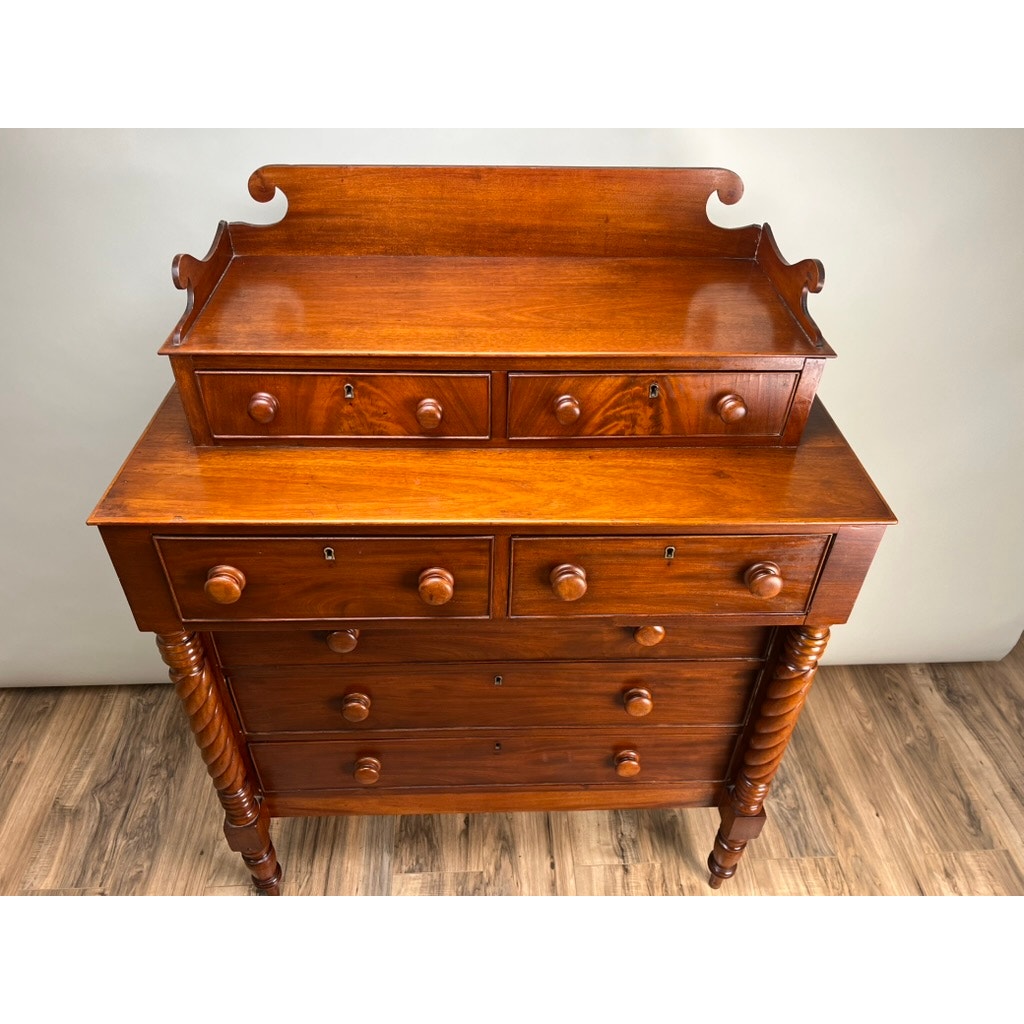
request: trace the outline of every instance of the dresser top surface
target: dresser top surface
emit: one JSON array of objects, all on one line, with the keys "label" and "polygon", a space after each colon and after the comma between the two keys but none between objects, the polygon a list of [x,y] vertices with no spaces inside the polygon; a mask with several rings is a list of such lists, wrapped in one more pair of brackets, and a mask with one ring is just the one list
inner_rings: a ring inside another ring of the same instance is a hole
[{"label": "dresser top surface", "polygon": [[177,390],[173,388],[89,519],[91,526],[138,525],[162,527],[221,526],[318,529],[431,526],[476,529],[499,526],[528,529],[621,530],[693,529],[722,532],[752,528],[893,523],[895,518],[823,406],[816,402],[798,448],[617,448],[604,450],[518,447],[498,448],[198,448],[192,443]]}]

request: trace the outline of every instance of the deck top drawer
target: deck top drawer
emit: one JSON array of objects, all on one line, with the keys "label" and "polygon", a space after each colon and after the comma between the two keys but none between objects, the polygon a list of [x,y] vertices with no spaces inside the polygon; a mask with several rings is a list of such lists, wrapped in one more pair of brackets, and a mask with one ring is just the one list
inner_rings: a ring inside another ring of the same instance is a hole
[{"label": "deck top drawer", "polygon": [[305,537],[301,538],[157,537],[156,544],[183,621],[269,621],[380,618],[485,617],[489,614],[492,539],[488,537],[450,538],[385,538]]},{"label": "deck top drawer", "polygon": [[783,434],[799,374],[778,372],[752,373],[687,373],[550,375],[546,374],[509,374],[509,435],[510,439],[652,437],[696,438],[701,437],[774,438]]},{"label": "deck top drawer", "polygon": [[213,371],[196,373],[199,388],[212,435],[219,439],[340,439],[381,438],[390,440],[439,438],[462,439],[486,439],[490,434],[490,374],[348,373],[320,372],[243,372]]}]

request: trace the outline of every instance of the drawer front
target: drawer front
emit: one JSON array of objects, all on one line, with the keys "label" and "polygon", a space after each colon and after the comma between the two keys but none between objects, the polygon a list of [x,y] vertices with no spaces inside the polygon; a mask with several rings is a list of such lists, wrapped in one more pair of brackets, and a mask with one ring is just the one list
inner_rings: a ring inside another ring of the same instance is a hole
[{"label": "drawer front", "polygon": [[[505,731],[447,738],[387,739],[364,737],[328,741],[252,742],[249,747],[265,793],[363,789],[371,790],[569,785],[634,785],[723,780],[738,734],[734,729],[701,728],[644,730],[627,726],[621,729],[584,730],[538,730],[517,733]],[[636,753],[639,773],[627,778],[616,774],[616,757],[629,750]],[[373,759],[380,768],[377,773],[367,759]]]},{"label": "drawer front", "polygon": [[664,659],[758,658],[764,655],[770,631],[767,627],[743,627],[709,623],[677,625],[667,621],[662,638],[652,646],[650,630],[640,635],[648,644],[638,642],[637,631],[644,622],[628,626],[599,622],[567,620],[554,623],[493,621],[460,623],[453,627],[438,623],[374,623],[360,627],[357,632],[333,631],[217,632],[215,641],[222,663],[230,668],[287,665],[345,666],[366,664],[529,659],[545,660]]},{"label": "drawer front", "polygon": [[484,664],[430,665],[342,670],[316,669],[255,674],[240,672],[229,678],[245,730],[250,734],[315,731],[527,727],[580,725],[613,726],[633,721],[646,726],[681,725],[741,726],[761,666],[755,662],[674,663],[628,662],[605,664],[495,662]]},{"label": "drawer front", "polygon": [[583,375],[509,374],[509,438],[528,439],[585,437],[777,437],[783,433],[799,374],[778,372],[754,373],[605,374]]},{"label": "drawer front", "polygon": [[183,621],[269,621],[377,618],[486,617],[489,613],[491,538],[196,538],[162,537],[155,540]]},{"label": "drawer front", "polygon": [[512,616],[557,616],[691,614],[731,614],[800,613],[806,609],[830,539],[829,535],[767,535],[749,536],[586,538],[517,538],[513,540],[510,608]]},{"label": "drawer front", "polygon": [[488,374],[336,373],[251,373],[217,371],[196,373],[211,432],[215,438],[391,438],[487,438],[490,434],[490,390]]}]

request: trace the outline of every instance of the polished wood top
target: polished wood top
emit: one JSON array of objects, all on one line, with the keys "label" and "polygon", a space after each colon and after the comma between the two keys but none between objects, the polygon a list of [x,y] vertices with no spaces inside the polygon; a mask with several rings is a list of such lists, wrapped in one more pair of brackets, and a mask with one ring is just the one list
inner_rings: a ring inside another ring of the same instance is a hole
[{"label": "polished wood top", "polygon": [[782,303],[759,264],[750,260],[562,258],[371,257],[235,257],[183,345],[164,350],[194,355],[258,354],[264,356],[441,356],[455,363],[481,357],[546,356],[551,362],[570,357],[602,356],[633,368],[650,357],[802,357],[832,354],[815,348]]},{"label": "polished wood top", "polygon": [[604,450],[545,448],[458,449],[344,448],[198,448],[193,446],[176,388],[172,390],[89,520],[91,525],[152,525],[171,529],[195,525],[281,526],[291,528],[402,526],[470,527],[499,526],[633,532],[663,529],[726,532],[769,526],[781,532],[804,524],[893,523],[894,517],[824,408],[816,402],[799,448],[620,448]]}]

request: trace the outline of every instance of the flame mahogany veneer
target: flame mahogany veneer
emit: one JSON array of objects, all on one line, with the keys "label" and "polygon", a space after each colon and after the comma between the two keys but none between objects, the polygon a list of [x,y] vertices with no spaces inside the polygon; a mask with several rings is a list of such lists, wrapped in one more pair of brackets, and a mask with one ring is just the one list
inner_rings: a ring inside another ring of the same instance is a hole
[{"label": "flame mahogany veneer", "polygon": [[154,632],[225,813],[225,834],[263,893],[278,894],[283,880],[269,830],[273,816],[719,806],[722,824],[708,861],[712,887],[727,879],[764,821],[764,804],[833,626],[847,619],[891,513],[815,395],[824,360],[833,355],[807,311],[806,296],[822,287],[818,262],[784,263],[767,226],[722,230],[706,216],[710,196],[734,204],[743,190],[737,175],[718,169],[271,166],[252,175],[249,193],[262,202],[283,190],[289,210],[276,225],[221,224],[208,256],[175,259],[174,282],[188,292],[186,311],[163,347],[177,382],[93,513],[140,630]]}]

